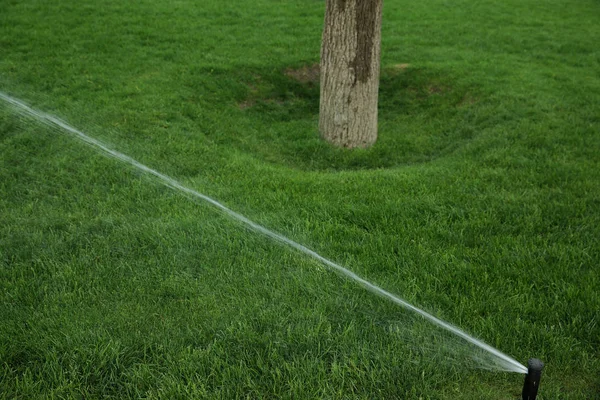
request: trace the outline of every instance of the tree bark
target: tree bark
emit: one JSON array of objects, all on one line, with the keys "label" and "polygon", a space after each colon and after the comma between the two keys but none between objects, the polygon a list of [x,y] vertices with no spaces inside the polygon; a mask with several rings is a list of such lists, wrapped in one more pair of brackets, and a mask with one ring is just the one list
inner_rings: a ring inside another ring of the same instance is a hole
[{"label": "tree bark", "polygon": [[322,137],[334,145],[351,148],[360,147],[368,147],[377,140],[377,112],[380,64],[382,6],[384,0],[327,0],[321,51],[320,71],[321,75],[319,128]]}]

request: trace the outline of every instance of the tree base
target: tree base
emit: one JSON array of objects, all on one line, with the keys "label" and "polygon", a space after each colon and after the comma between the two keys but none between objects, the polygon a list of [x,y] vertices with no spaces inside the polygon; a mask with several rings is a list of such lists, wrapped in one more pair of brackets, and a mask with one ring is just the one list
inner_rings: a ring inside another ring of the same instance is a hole
[{"label": "tree base", "polygon": [[377,113],[380,61],[382,0],[327,0],[327,5],[323,35],[320,66],[321,76],[319,130],[324,139],[337,146],[350,148],[371,146],[377,139]]}]

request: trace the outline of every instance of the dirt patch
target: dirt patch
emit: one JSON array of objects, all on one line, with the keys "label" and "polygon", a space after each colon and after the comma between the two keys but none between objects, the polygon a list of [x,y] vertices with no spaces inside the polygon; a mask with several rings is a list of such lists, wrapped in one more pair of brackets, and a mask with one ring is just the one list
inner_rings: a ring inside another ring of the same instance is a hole
[{"label": "dirt patch", "polygon": [[406,73],[413,70],[411,64],[407,63],[398,63],[400,64],[395,64],[383,66],[381,66],[381,76],[387,75],[396,76]]},{"label": "dirt patch", "polygon": [[296,69],[289,68],[284,71],[285,75],[301,83],[305,84],[309,83],[318,84],[320,77],[320,68],[319,64],[314,64],[310,66],[304,66],[300,68]]},{"label": "dirt patch", "polygon": [[441,94],[447,91],[447,89],[439,85],[435,84],[432,84],[427,87],[427,91],[430,95],[437,94]]},{"label": "dirt patch", "polygon": [[465,94],[462,99],[457,105],[458,107],[469,106],[477,103],[478,101],[478,99],[468,94]]},{"label": "dirt patch", "polygon": [[255,105],[255,101],[251,100],[247,100],[240,102],[238,105],[241,110],[244,110],[252,107]]},{"label": "dirt patch", "polygon": [[410,64],[406,63],[400,63],[402,64],[398,64],[394,65],[394,68],[401,70],[405,70],[411,66]]},{"label": "dirt patch", "polygon": [[256,103],[256,99],[258,95],[259,91],[258,85],[259,85],[261,81],[261,77],[255,74],[251,77],[253,78],[253,82],[245,83],[248,90],[248,95],[246,99],[238,103],[239,109],[244,110],[253,107]]}]

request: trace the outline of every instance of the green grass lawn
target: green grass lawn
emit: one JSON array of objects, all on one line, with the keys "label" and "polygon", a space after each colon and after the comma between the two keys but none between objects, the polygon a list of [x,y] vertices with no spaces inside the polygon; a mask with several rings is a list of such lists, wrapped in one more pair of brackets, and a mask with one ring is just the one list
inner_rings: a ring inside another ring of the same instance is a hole
[{"label": "green grass lawn", "polygon": [[[0,90],[63,119],[114,148],[343,265],[371,281],[463,329],[522,362],[535,356],[547,363],[540,392],[545,400],[598,398],[600,391],[600,9],[598,1],[506,0],[412,2],[386,0],[384,7],[379,140],[373,148],[351,151],[332,148],[318,138],[318,86],[311,71],[318,60],[325,2],[316,0],[90,1],[4,0],[0,2]],[[0,398],[278,398],[519,399],[523,375],[477,369],[460,341],[355,285],[299,253],[253,233],[205,203],[195,201],[49,127],[18,115],[4,103],[0,104]]]}]

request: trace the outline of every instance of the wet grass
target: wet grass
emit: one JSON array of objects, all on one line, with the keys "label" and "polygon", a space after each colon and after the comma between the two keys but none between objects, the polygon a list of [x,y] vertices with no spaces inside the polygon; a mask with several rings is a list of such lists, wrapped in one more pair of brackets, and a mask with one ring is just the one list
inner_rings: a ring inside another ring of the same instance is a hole
[{"label": "wet grass", "polygon": [[[593,398],[599,392],[600,227],[600,59],[597,3],[529,2],[385,3],[379,141],[371,150],[348,151],[331,148],[317,137],[318,88],[313,75],[297,78],[318,61],[323,1],[157,2],[40,2],[31,0],[0,2],[0,89],[59,116],[93,136],[311,248],[458,326],[523,362],[535,355],[548,364],[541,390],[545,398]],[[3,104],[0,112],[0,397],[301,398],[518,398],[522,376],[468,369],[456,342],[301,256],[251,233],[206,206],[192,201],[48,128],[17,116]]]}]

